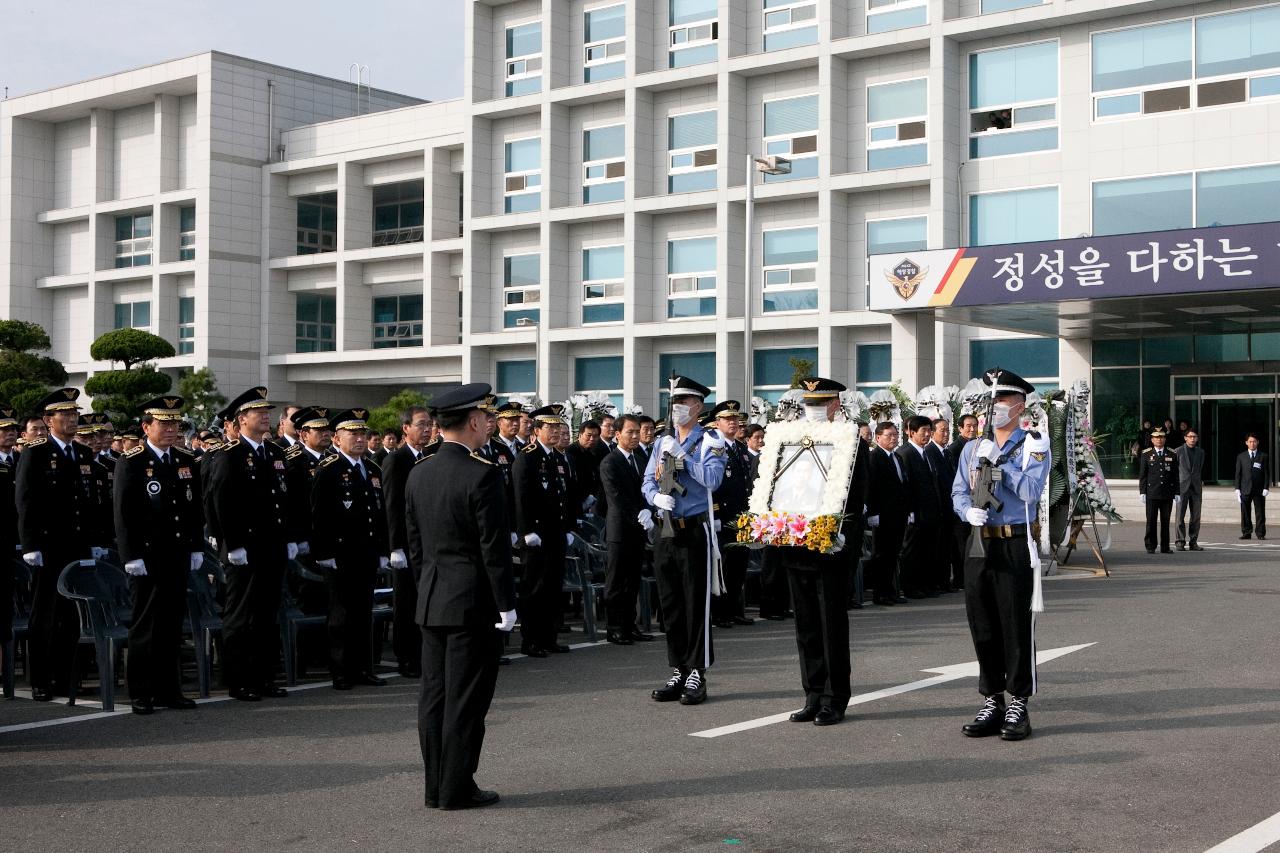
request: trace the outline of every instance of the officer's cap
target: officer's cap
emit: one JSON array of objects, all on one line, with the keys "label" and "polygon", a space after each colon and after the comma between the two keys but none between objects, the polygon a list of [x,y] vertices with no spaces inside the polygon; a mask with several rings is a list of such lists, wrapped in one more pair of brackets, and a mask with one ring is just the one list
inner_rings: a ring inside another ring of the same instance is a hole
[{"label": "officer's cap", "polygon": [[289,418],[296,429],[330,429],[329,411],[328,407],[306,407],[297,410]]},{"label": "officer's cap", "polygon": [[335,431],[342,430],[368,430],[367,422],[368,410],[363,408],[353,408],[339,412],[328,423],[329,428]]},{"label": "officer's cap", "polygon": [[497,411],[497,396],[492,393],[488,393],[484,398],[478,407],[490,415],[495,415]]},{"label": "officer's cap", "polygon": [[847,390],[845,385],[835,380],[819,377],[807,377],[802,379],[800,385],[803,390],[803,397],[806,401],[810,400],[817,401],[826,401],[839,396],[840,393]]},{"label": "officer's cap", "polygon": [[668,382],[667,389],[672,397],[693,396],[704,399],[712,393],[708,387],[686,376],[674,375]]},{"label": "officer's cap", "polygon": [[97,421],[96,432],[113,433],[115,430],[114,425],[106,413],[99,413],[96,415]]},{"label": "officer's cap", "polygon": [[564,406],[560,404],[551,404],[535,410],[530,413],[530,417],[535,421],[537,426],[541,426],[547,424],[568,424],[564,416]]},{"label": "officer's cap", "polygon": [[496,407],[496,416],[501,419],[504,418],[519,418],[524,412],[523,408],[520,403],[513,401],[508,402]]},{"label": "officer's cap", "polygon": [[80,394],[79,390],[75,388],[63,388],[49,394],[38,403],[38,410],[46,414],[67,410],[79,411],[80,408],[76,402]]},{"label": "officer's cap", "polygon": [[746,413],[742,411],[741,402],[734,400],[725,400],[715,405],[710,412],[710,417],[713,420],[723,417],[727,418],[746,419]]},{"label": "officer's cap", "polygon": [[142,436],[140,425],[135,423],[131,423],[122,430],[120,434],[121,438],[128,440],[141,440]]},{"label": "officer's cap", "polygon": [[18,428],[19,424],[16,418],[16,410],[12,408],[0,408],[0,429]]},{"label": "officer's cap", "polygon": [[233,420],[239,413],[255,409],[270,409],[275,407],[268,400],[268,389],[262,386],[258,386],[245,391],[229,403],[223,413],[223,420]]},{"label": "officer's cap", "polygon": [[185,401],[179,396],[164,396],[155,398],[143,404],[141,408],[143,415],[150,415],[154,420],[165,421],[178,421],[182,419],[181,409]]},{"label": "officer's cap", "polygon": [[1157,427],[1151,431],[1150,436],[1152,438],[1160,437],[1161,438],[1165,438],[1167,435],[1166,431],[1161,427]]},{"label": "officer's cap", "polygon": [[88,435],[93,433],[96,429],[96,420],[92,414],[83,414],[78,417],[78,422],[76,432],[77,435]]},{"label": "officer's cap", "polygon": [[984,374],[983,380],[984,384],[993,389],[993,393],[997,396],[1004,394],[1020,394],[1024,395],[1032,393],[1035,389],[1033,385],[1011,371],[997,367],[993,367]]},{"label": "officer's cap", "polygon": [[492,389],[488,383],[478,382],[459,386],[435,395],[429,405],[433,415],[440,412],[464,412],[473,409],[481,408],[491,393]]}]

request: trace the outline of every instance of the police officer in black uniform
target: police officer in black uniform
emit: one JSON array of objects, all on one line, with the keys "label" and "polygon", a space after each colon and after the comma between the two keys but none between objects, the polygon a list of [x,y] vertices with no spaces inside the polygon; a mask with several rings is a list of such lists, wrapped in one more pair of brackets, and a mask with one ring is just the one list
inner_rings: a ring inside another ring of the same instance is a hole
[{"label": "police officer in black uniform", "polygon": [[329,593],[330,665],[334,690],[348,690],[357,685],[383,686],[387,682],[373,673],[373,651],[371,647],[371,616],[377,571],[389,567],[386,519],[380,468],[366,457],[368,442],[367,409],[357,408],[338,413],[331,422],[336,451],[320,462],[311,491],[312,540],[310,549],[318,567],[325,570]]},{"label": "police officer in black uniform", "polygon": [[15,501],[15,477],[18,460],[15,448],[20,426],[13,408],[0,408],[0,638],[6,644],[12,641],[14,597],[16,577],[12,562],[18,544],[17,513]]},{"label": "police officer in black uniform", "polygon": [[91,450],[73,440],[78,424],[78,388],[64,388],[50,394],[39,403],[50,437],[28,442],[19,457],[15,491],[24,561],[34,570],[29,644],[31,693],[36,701],[50,701],[55,688],[64,693],[78,641],[79,619],[75,605],[57,592],[57,581],[62,568],[71,561],[106,556],[104,533],[110,525],[110,503],[103,503],[103,494],[95,473]]},{"label": "police officer in black uniform", "polygon": [[224,609],[224,673],[231,697],[244,701],[258,701],[265,697],[285,697],[288,691],[274,683],[279,654],[277,622],[286,563],[297,556],[297,545],[288,522],[285,452],[268,440],[271,408],[266,387],[255,387],[239,395],[225,410],[233,414],[240,434],[217,453],[219,460],[210,475],[209,489],[214,506],[219,543],[227,577],[226,601]]},{"label": "police officer in black uniform", "polygon": [[425,802],[428,807],[459,809],[491,805],[500,799],[496,793],[479,789],[475,781],[485,731],[484,722],[494,691],[503,631],[510,631],[517,621],[508,524],[505,515],[499,470],[474,452],[487,440],[487,420],[480,408],[491,386],[477,383],[437,393],[431,410],[445,436],[436,453],[415,465],[406,484],[406,520],[411,563],[420,574],[417,621],[422,627],[423,682],[419,706],[419,733],[425,773]]},{"label": "police officer in black uniform", "polygon": [[127,678],[133,713],[144,715],[153,713],[156,704],[176,709],[195,709],[196,703],[182,694],[180,660],[183,621],[186,614],[188,575],[203,564],[203,515],[199,474],[192,452],[175,444],[183,401],[179,396],[155,398],[142,406],[142,427],[146,436],[144,443],[125,454],[118,464],[114,487],[114,513],[121,557],[126,571],[131,577],[135,601],[129,640]]},{"label": "police officer in black uniform", "polygon": [[703,426],[715,428],[726,439],[724,476],[720,486],[713,494],[714,510],[719,527],[717,534],[722,556],[722,566],[726,589],[722,595],[714,596],[712,602],[712,618],[714,627],[731,629],[736,625],[752,625],[755,621],[745,617],[741,600],[745,583],[749,553],[746,548],[726,547],[736,540],[736,520],[747,508],[749,480],[749,463],[745,456],[745,447],[736,440],[738,431],[745,420],[739,401],[725,400],[715,405],[705,418]]},{"label": "police officer in black uniform", "polygon": [[1139,457],[1138,476],[1140,498],[1146,509],[1146,523],[1144,541],[1147,553],[1154,553],[1157,545],[1157,517],[1159,521],[1159,546],[1161,553],[1172,553],[1170,546],[1170,520],[1174,499],[1179,493],[1179,464],[1176,455],[1166,447],[1167,436],[1163,428],[1157,426],[1150,434],[1152,446],[1145,449]]},{"label": "police officer in black uniform", "polygon": [[[289,419],[296,437],[291,445],[285,450],[286,466],[287,503],[293,540],[297,542],[300,556],[308,555],[312,533],[312,483],[320,462],[331,452],[332,436],[328,409],[323,407],[293,407]],[[325,585],[299,576],[290,576],[288,582],[300,609],[307,614],[328,613],[328,593]],[[276,442],[281,447],[287,442]]]},{"label": "police officer in black uniform", "polygon": [[516,459],[513,474],[514,499],[516,518],[515,531],[523,547],[523,572],[520,589],[522,654],[543,659],[549,653],[568,653],[569,647],[556,641],[556,618],[561,599],[566,551],[573,538],[576,523],[571,502],[571,486],[565,458],[554,448],[560,431],[566,425],[561,404],[552,404],[530,413],[536,427],[532,439]]},{"label": "police officer in black uniform", "polygon": [[[484,459],[498,466],[503,476],[504,494],[506,501],[506,512],[508,519],[514,519],[515,514],[513,469],[515,462],[515,453],[501,435],[499,427],[504,421],[509,424],[513,416],[519,414],[519,404],[507,403],[500,407],[496,403],[496,397],[491,395],[483,407],[492,430],[486,443],[478,452]],[[512,535],[512,544],[516,544],[516,537]]]}]

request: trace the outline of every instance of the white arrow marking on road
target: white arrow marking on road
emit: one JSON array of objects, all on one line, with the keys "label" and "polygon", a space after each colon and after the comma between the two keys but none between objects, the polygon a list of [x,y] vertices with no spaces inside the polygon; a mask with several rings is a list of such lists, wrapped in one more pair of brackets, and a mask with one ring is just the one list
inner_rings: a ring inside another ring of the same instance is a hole
[{"label": "white arrow marking on road", "polygon": [[[932,677],[851,697],[850,705],[862,704],[968,677],[978,677],[980,665],[975,661],[967,663],[927,669],[921,671],[936,674]],[[757,719],[692,733],[692,737],[713,738],[759,728],[788,720],[792,712],[788,711]],[[1087,643],[1037,652],[1037,665],[1089,647],[1096,643]]]},{"label": "white arrow marking on road", "polygon": [[1272,844],[1280,840],[1280,812],[1269,818],[1213,847],[1206,853],[1256,853],[1263,850]]}]

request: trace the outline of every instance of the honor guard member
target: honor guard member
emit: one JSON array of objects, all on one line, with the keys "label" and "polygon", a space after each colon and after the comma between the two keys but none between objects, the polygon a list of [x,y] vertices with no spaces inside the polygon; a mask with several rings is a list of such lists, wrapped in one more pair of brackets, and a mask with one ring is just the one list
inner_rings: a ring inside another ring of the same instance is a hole
[{"label": "honor guard member", "polygon": [[380,467],[365,457],[368,445],[367,409],[350,409],[337,414],[330,423],[337,451],[320,462],[311,491],[312,553],[318,567],[324,569],[329,590],[329,614],[330,664],[334,690],[348,690],[357,685],[383,686],[387,682],[373,673],[373,651],[371,647],[371,617],[377,572],[390,564]]},{"label": "honor guard member", "polygon": [[39,403],[50,437],[29,441],[19,456],[15,492],[24,562],[33,569],[32,604],[29,632],[30,680],[33,700],[50,701],[54,691],[64,692],[79,638],[80,622],[75,603],[59,594],[56,584],[61,570],[68,562],[106,556],[103,538],[111,505],[103,505],[90,450],[73,440],[78,424],[78,389],[68,387],[51,393]]},{"label": "honor guard member", "polygon": [[133,620],[129,630],[127,680],[133,713],[144,715],[153,713],[156,705],[177,709],[195,709],[196,703],[182,694],[180,653],[187,606],[188,575],[203,564],[203,516],[199,475],[192,452],[176,445],[183,398],[171,396],[153,399],[143,405],[141,422],[146,438],[143,444],[126,454],[118,463],[114,489],[114,512],[121,559],[132,581],[134,596]]},{"label": "honor guard member", "polygon": [[493,697],[503,633],[512,630],[516,620],[511,554],[500,472],[474,452],[486,442],[487,419],[479,407],[491,390],[488,384],[476,383],[437,393],[431,410],[445,436],[437,452],[415,465],[407,481],[406,519],[411,565],[420,568],[417,622],[421,625],[423,677],[419,706],[419,733],[425,773],[425,805],[455,810],[485,806],[498,802],[498,794],[480,789],[475,782],[485,731],[484,721]]},{"label": "honor guard member", "polygon": [[0,637],[6,645],[12,641],[15,584],[16,577],[12,561],[18,544],[17,511],[15,501],[15,476],[18,459],[15,449],[20,425],[12,408],[0,408]]},{"label": "honor guard member", "polygon": [[[844,516],[834,540],[834,553],[821,553],[800,547],[782,547],[766,549],[788,571],[805,704],[790,716],[792,722],[829,726],[843,720],[851,696],[848,609],[849,585],[856,570],[861,548],[861,510],[865,501],[869,455],[867,444],[857,436],[855,424],[847,424],[848,434],[856,446],[853,470],[843,512]],[[809,377],[801,380],[806,421],[829,424],[841,408],[839,396],[847,387],[832,379]]]},{"label": "honor guard member", "polygon": [[1145,506],[1146,518],[1144,541],[1147,553],[1154,553],[1157,545],[1157,517],[1159,522],[1159,546],[1161,553],[1172,553],[1170,546],[1170,519],[1175,497],[1179,495],[1179,464],[1176,455],[1166,447],[1167,434],[1163,428],[1157,427],[1150,432],[1151,446],[1144,450],[1139,457],[1138,476],[1140,499]]},{"label": "honor guard member", "polygon": [[[979,692],[987,698],[972,723],[963,726],[965,736],[982,737],[998,734],[1004,740],[1022,740],[1031,733],[1027,703],[1036,690],[1033,606],[1041,611],[1039,562],[1035,543],[1038,525],[1032,525],[1051,465],[1049,436],[1023,431],[1019,423],[1027,395],[1035,388],[1013,372],[993,367],[983,376],[994,397],[986,437],[965,444],[951,492],[954,511],[974,528],[973,535],[981,538],[985,556],[967,561],[964,589],[967,615],[980,667]],[[989,464],[991,491],[1000,507],[981,508],[973,504],[974,484],[986,484],[980,468]],[[1011,693],[1006,709],[1004,692]]]},{"label": "honor guard member", "polygon": [[531,412],[535,428],[530,442],[518,456],[513,467],[513,482],[516,517],[515,531],[523,548],[523,572],[520,588],[522,651],[526,656],[542,658],[551,653],[568,653],[569,647],[556,641],[556,619],[561,600],[566,550],[574,542],[575,516],[570,505],[571,491],[567,462],[555,445],[561,429],[566,427],[561,404],[553,404]]},{"label": "honor guard member", "polygon": [[241,394],[227,406],[238,424],[239,436],[218,453],[221,458],[211,474],[210,489],[219,530],[219,544],[227,578],[226,599],[224,609],[224,673],[231,697],[243,701],[258,701],[264,697],[285,697],[288,691],[274,684],[279,654],[277,622],[286,563],[297,556],[297,543],[292,539],[287,514],[287,490],[284,451],[268,440],[271,408],[265,387],[255,387]]},{"label": "honor guard member", "polygon": [[[722,485],[725,469],[725,440],[712,430],[705,430],[696,423],[710,389],[688,377],[675,376],[669,381],[671,430],[657,439],[646,469],[642,491],[647,502],[660,513],[653,562],[666,635],[668,662],[673,672],[664,685],[650,694],[655,701],[678,701],[687,705],[699,704],[706,699],[706,670],[713,662],[710,623],[710,597],[719,585],[716,544],[714,538],[711,494]],[[664,486],[674,481],[681,489]]]},{"label": "honor guard member", "polygon": [[706,426],[714,427],[726,441],[724,477],[719,488],[714,492],[713,503],[725,584],[725,592],[712,598],[712,618],[714,627],[731,628],[737,625],[753,625],[755,620],[746,618],[741,599],[745,582],[749,553],[747,549],[735,547],[726,549],[726,545],[736,541],[736,522],[739,516],[747,510],[749,469],[745,448],[735,440],[745,418],[738,400],[727,400],[719,403],[708,413]]},{"label": "honor guard member", "polygon": [[425,407],[412,406],[400,413],[403,440],[396,449],[387,455],[383,469],[383,494],[386,511],[390,552],[389,564],[393,571],[393,619],[392,644],[399,674],[407,678],[421,678],[421,632],[416,621],[418,568],[409,565],[405,501],[406,486],[411,470],[424,455],[424,450],[432,429],[433,420]]}]

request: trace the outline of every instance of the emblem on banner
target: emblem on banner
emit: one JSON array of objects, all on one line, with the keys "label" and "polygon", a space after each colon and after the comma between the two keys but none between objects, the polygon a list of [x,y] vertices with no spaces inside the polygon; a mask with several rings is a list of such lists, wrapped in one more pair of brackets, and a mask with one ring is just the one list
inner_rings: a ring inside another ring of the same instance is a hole
[{"label": "emblem on banner", "polygon": [[929,269],[921,267],[909,259],[904,258],[891,270],[885,270],[884,275],[886,279],[894,288],[904,301],[909,301],[914,295],[928,273]]}]

